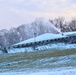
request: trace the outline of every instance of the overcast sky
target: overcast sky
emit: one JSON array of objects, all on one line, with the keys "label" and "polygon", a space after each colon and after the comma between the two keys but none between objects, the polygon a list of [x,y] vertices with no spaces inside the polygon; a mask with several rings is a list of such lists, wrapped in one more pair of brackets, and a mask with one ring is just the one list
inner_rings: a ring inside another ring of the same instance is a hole
[{"label": "overcast sky", "polygon": [[0,0],[0,30],[5,28],[8,29],[12,27],[16,27],[22,24],[24,24],[32,22],[35,18],[39,17],[43,17],[47,19],[54,18],[61,16],[67,19],[69,19],[73,17],[76,17],[76,0]]}]

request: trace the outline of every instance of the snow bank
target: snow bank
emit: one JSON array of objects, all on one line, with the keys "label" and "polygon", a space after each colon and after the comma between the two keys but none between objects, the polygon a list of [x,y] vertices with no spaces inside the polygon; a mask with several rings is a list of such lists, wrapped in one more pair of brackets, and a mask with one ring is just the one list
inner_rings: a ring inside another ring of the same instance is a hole
[{"label": "snow bank", "polygon": [[30,52],[35,51],[30,47],[26,48],[15,48],[8,50],[8,53],[14,53],[25,52]]},{"label": "snow bank", "polygon": [[38,50],[42,50],[49,49],[62,50],[68,49],[72,49],[76,48],[76,44],[69,44],[61,43],[57,43],[55,44],[50,44],[42,46],[38,46],[37,49]]},{"label": "snow bank", "polygon": [[4,54],[3,53],[0,49],[0,54]]},{"label": "snow bank", "polygon": [[67,35],[76,35],[76,31],[72,31],[74,32],[65,32],[62,34]]},{"label": "snow bank", "polygon": [[[76,35],[76,32],[66,32],[62,33],[64,34],[63,36],[61,32],[60,34],[55,34],[49,33],[43,34],[39,36],[38,35],[35,39],[36,39],[36,42],[45,40],[52,39],[60,38],[65,37],[71,35],[69,36],[74,35]],[[34,39],[35,38],[31,38],[31,39],[26,40],[19,43],[13,45],[15,45],[24,44],[34,42]]]},{"label": "snow bank", "polygon": [[71,70],[67,70],[55,71],[51,72],[51,71],[42,72],[38,72],[30,74],[28,75],[76,75],[76,69],[69,69]]},{"label": "snow bank", "polygon": [[76,75],[76,69],[70,69],[64,70],[60,69],[62,70],[54,71],[49,70],[37,72],[30,73],[30,72],[27,73],[26,71],[22,72],[8,72],[0,73],[0,75]]},{"label": "snow bank", "polygon": [[[36,38],[36,42],[45,40],[52,39],[61,38],[66,36],[65,34],[64,36],[61,34],[55,34],[47,33],[36,37],[35,40]],[[19,43],[13,45],[15,45],[24,44],[34,42],[34,38],[33,38],[26,40]]]},{"label": "snow bank", "polygon": [[[48,49],[53,50],[61,50],[72,49],[76,48],[76,44],[67,44],[61,43],[57,43],[55,44],[50,44],[42,46],[37,46],[35,51],[44,50],[50,50]],[[33,52],[34,51],[32,47],[28,47],[24,48],[13,48],[9,50],[8,49],[8,53],[12,53],[25,52]]]},{"label": "snow bank", "polygon": [[[76,35],[76,32],[64,32],[63,34],[65,35],[62,35],[62,33],[58,34],[54,34],[48,33],[35,37],[37,38],[32,38],[21,42],[13,45],[13,46],[21,44],[31,43],[32,42],[33,43],[35,39],[36,42],[46,40],[53,39],[60,38],[73,35]],[[36,47],[36,50],[40,50],[51,49],[69,49],[76,48],[76,44],[70,44],[58,43],[54,43],[56,44],[51,44],[47,45],[39,46]],[[33,48],[31,47],[27,47],[25,48],[10,48],[12,49],[8,50],[8,53],[12,53],[23,52],[28,52],[33,51]]]}]

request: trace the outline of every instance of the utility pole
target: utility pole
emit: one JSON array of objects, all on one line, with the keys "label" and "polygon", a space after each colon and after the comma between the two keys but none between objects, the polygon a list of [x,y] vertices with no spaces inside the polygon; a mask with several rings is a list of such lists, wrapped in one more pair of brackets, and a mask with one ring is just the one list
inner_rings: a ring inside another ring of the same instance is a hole
[{"label": "utility pole", "polygon": [[35,47],[36,37],[36,33],[34,33],[34,49],[35,51]]}]

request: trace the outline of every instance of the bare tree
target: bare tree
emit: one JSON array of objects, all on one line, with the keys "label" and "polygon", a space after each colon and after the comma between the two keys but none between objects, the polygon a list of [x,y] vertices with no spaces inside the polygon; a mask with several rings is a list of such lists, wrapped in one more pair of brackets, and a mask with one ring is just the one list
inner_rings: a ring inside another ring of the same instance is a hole
[{"label": "bare tree", "polygon": [[51,23],[61,30],[61,32],[64,32],[64,27],[65,29],[64,22],[65,24],[64,19],[63,17],[60,17],[53,20],[50,20]]},{"label": "bare tree", "polygon": [[76,31],[76,19],[72,19],[70,23],[69,24],[69,30],[72,31]]}]

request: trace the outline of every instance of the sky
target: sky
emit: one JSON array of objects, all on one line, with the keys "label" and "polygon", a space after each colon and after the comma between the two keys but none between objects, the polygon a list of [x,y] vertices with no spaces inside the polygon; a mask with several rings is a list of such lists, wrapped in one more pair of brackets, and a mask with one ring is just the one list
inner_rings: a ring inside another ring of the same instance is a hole
[{"label": "sky", "polygon": [[42,18],[48,19],[52,19],[60,17],[65,17],[63,18],[70,20],[68,19],[75,18],[76,16],[76,0],[0,0],[0,30],[3,29],[10,29],[12,27],[17,27],[22,24],[25,24],[30,23],[36,19],[37,18],[44,17]]}]

